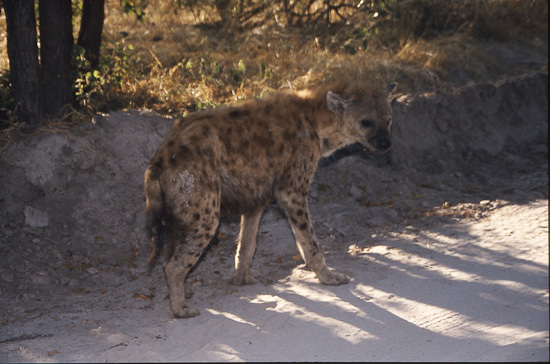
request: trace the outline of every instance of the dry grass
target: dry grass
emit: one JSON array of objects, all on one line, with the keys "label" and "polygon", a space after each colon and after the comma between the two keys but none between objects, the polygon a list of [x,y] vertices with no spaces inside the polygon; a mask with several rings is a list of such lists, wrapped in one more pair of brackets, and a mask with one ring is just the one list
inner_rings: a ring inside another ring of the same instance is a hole
[{"label": "dry grass", "polygon": [[[221,25],[219,14],[206,6],[190,8],[176,7],[173,0],[149,0],[142,22],[133,15],[125,15],[118,0],[107,0],[102,55],[107,56],[101,73],[107,82],[90,93],[86,107],[89,112],[122,108],[147,108],[168,114],[176,114],[229,102],[261,96],[270,91],[285,88],[298,88],[315,85],[345,74],[380,85],[393,81],[399,82],[399,92],[419,92],[474,82],[490,81],[540,70],[547,70],[548,56],[548,0],[467,0],[461,1],[429,0],[401,0],[384,2],[392,6],[386,15],[355,11],[346,22],[328,24],[321,22],[309,27],[288,26],[277,14],[277,5],[269,6],[257,16],[240,25]],[[8,67],[5,49],[5,20],[0,19],[0,70]]]}]

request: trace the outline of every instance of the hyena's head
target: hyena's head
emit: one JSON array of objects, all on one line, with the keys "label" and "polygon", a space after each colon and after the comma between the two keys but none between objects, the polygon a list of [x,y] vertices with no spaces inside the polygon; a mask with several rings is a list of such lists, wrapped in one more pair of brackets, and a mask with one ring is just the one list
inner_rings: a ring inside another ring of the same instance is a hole
[{"label": "hyena's head", "polygon": [[390,99],[393,92],[397,85],[396,83],[390,83],[385,88],[376,90],[370,90],[365,94],[357,94],[347,98],[334,92],[328,91],[327,96],[327,103],[329,110],[342,116],[344,131],[350,139],[350,142],[359,142],[372,151],[378,153],[383,153],[389,150],[391,146],[390,135],[390,131],[392,120],[392,111],[390,103]]}]

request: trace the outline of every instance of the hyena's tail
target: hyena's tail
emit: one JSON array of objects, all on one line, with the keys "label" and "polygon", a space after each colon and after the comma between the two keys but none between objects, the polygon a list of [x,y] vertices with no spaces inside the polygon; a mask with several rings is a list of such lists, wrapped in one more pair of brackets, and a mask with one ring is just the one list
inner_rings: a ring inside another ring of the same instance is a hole
[{"label": "hyena's tail", "polygon": [[151,239],[152,249],[148,265],[148,270],[152,271],[156,264],[164,244],[164,224],[163,222],[165,210],[163,193],[161,188],[159,179],[160,173],[159,169],[150,164],[145,173],[144,183],[146,202],[146,218],[147,226]]}]

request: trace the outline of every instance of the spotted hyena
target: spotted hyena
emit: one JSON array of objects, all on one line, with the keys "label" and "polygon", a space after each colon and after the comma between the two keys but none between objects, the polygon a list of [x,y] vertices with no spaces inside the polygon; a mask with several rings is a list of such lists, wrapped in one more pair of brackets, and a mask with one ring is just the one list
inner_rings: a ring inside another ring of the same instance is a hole
[{"label": "spotted hyena", "polygon": [[151,233],[153,250],[150,263],[152,269],[163,245],[165,253],[164,266],[169,288],[171,313],[178,318],[192,317],[199,314],[198,310],[187,305],[184,284],[187,275],[214,236],[222,216],[242,216],[235,261],[235,269],[229,283],[240,285],[251,284],[255,281],[250,272],[261,214],[267,204],[275,200],[286,212],[302,258],[323,285],[340,285],[349,282],[349,277],[328,269],[313,232],[308,205],[308,191],[320,158],[329,155],[340,148],[358,142],[375,152],[384,153],[391,145],[389,137],[392,115],[389,99],[396,85],[392,83],[382,89],[343,82],[312,91],[277,93],[263,99],[201,112],[175,121],[150,163],[145,173],[145,186],[147,221]]}]

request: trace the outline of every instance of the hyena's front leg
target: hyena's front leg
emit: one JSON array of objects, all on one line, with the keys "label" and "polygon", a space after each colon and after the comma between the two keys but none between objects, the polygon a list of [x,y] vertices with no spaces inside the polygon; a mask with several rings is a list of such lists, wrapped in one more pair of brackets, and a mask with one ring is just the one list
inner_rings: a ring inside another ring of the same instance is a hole
[{"label": "hyena's front leg", "polygon": [[329,270],[326,265],[324,257],[317,244],[309,216],[309,212],[307,202],[307,195],[304,197],[298,194],[290,194],[282,192],[277,197],[278,202],[284,209],[290,221],[291,227],[295,236],[297,245],[301,255],[307,265],[312,271],[316,273],[320,283],[327,285],[340,285],[348,283],[349,279],[346,275]]},{"label": "hyena's front leg", "polygon": [[252,263],[253,257],[256,247],[256,242],[260,218],[264,209],[263,205],[252,212],[247,214],[242,215],[241,220],[240,233],[237,242],[238,243],[235,258],[235,271],[228,283],[238,285],[244,285],[257,283],[250,273],[250,268]]}]

